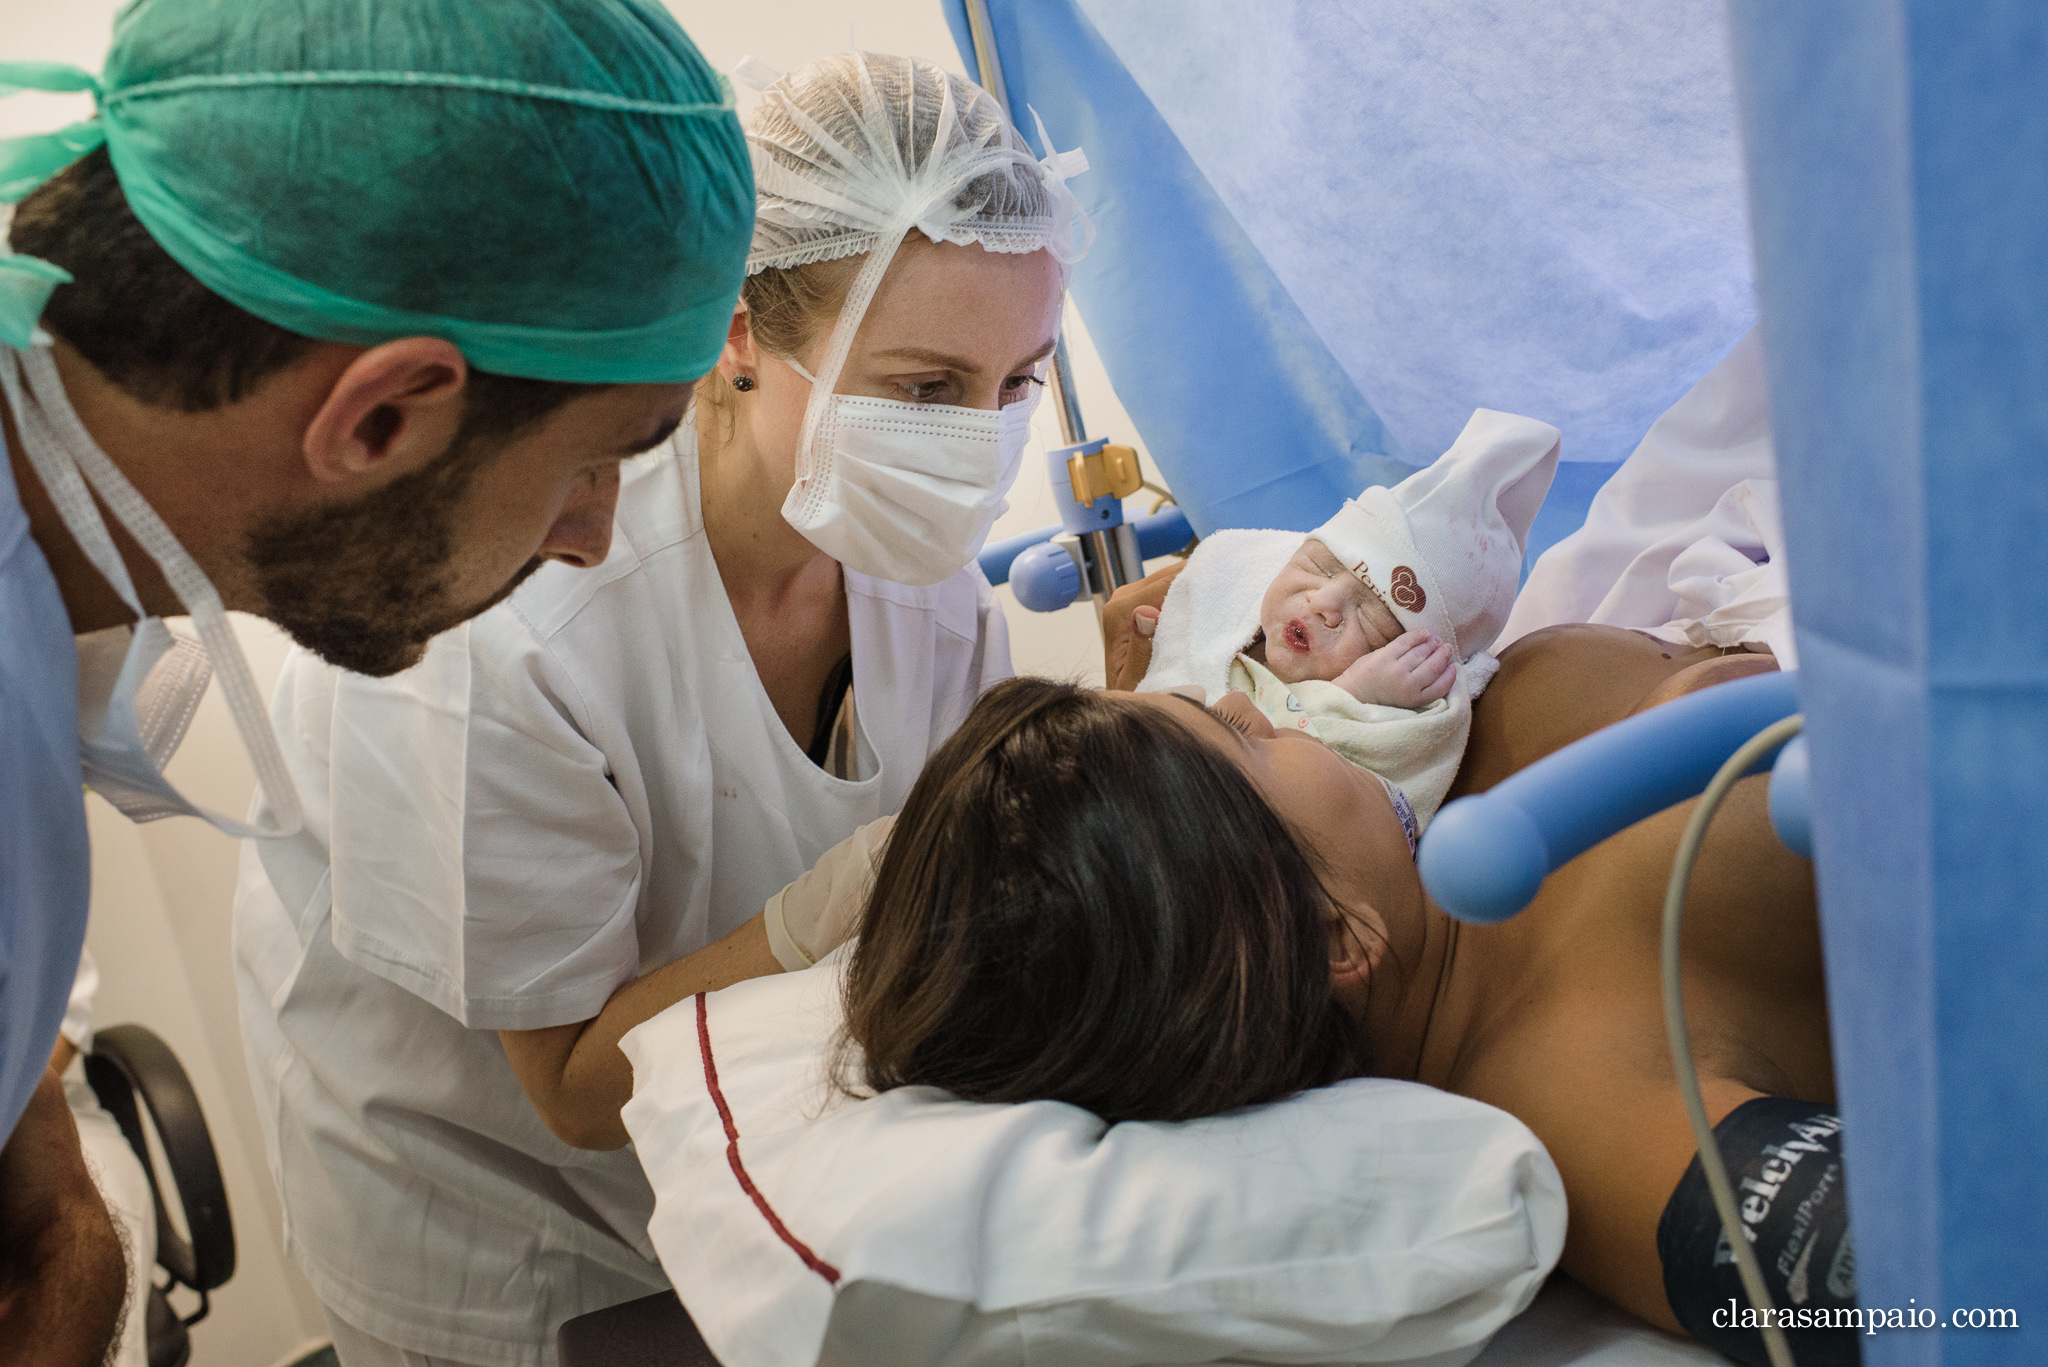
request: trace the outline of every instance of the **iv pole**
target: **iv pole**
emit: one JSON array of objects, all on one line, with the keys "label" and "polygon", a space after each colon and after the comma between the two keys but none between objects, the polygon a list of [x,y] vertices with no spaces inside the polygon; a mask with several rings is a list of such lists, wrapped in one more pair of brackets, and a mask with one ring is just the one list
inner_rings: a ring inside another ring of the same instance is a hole
[{"label": "iv pole", "polygon": [[[1120,497],[1095,496],[1084,475],[1074,475],[1073,500],[1066,499],[1062,476],[1067,463],[1095,459],[1106,443],[1089,439],[1071,378],[1069,358],[1063,330],[1056,340],[1048,377],[1065,448],[1052,453],[1054,490],[1061,503],[1073,554],[1099,610],[1116,588],[1144,577],[1143,564],[1134,530],[1123,518]],[[986,0],[964,0],[980,83],[1014,121]],[[1136,483],[1135,455],[1128,450],[1130,482]]]},{"label": "iv pole", "polygon": [[[994,37],[992,23],[985,0],[964,0],[981,86],[992,95],[1005,114],[1013,117]],[[1068,380],[1069,368],[1067,349],[1062,329],[1048,373],[1063,439],[1069,446],[1087,441],[1085,426],[1077,399]]]}]

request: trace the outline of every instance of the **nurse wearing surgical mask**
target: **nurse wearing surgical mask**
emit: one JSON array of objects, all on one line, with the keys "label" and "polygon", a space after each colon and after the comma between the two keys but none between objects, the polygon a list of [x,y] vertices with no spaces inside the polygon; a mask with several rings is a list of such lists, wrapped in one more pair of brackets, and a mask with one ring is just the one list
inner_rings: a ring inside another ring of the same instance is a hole
[{"label": "nurse wearing surgical mask", "polygon": [[746,124],[759,200],[748,278],[718,366],[674,441],[628,465],[608,559],[584,576],[542,569],[496,610],[437,641],[419,667],[385,681],[347,674],[300,654],[287,665],[272,711],[307,812],[300,836],[247,847],[236,912],[242,1019],[295,1253],[329,1310],[344,1367],[426,1356],[459,1363],[548,1363],[561,1321],[666,1287],[645,1232],[653,1198],[617,1117],[632,1080],[616,1039],[634,1024],[722,978],[718,965],[770,972],[790,942],[770,943],[763,905],[838,844],[899,808],[928,756],[1010,666],[1003,617],[973,559],[1015,478],[1060,314],[1066,270],[1091,234],[1063,179],[1086,165],[1074,152],[1040,160],[983,91],[925,61],[853,53],[778,79],[754,65],[739,74],[771,82]]}]

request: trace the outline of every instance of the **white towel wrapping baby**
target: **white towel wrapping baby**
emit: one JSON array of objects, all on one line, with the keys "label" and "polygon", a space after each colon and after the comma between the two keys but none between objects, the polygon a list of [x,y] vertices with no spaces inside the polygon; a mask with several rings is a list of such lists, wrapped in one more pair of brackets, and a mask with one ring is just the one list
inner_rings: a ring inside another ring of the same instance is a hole
[{"label": "white towel wrapping baby", "polygon": [[1474,662],[1461,662],[1449,694],[1416,710],[1359,701],[1335,683],[1312,679],[1286,685],[1256,660],[1244,656],[1232,665],[1232,689],[1248,693],[1276,726],[1288,724],[1313,735],[1353,764],[1367,769],[1394,785],[1408,801],[1416,825],[1411,837],[1417,837],[1441,805],[1457,773],[1471,726]]},{"label": "white towel wrapping baby", "polygon": [[1212,703],[1230,690],[1231,667],[1238,654],[1252,644],[1261,631],[1260,606],[1269,585],[1304,542],[1301,532],[1226,528],[1203,539],[1169,589],[1153,641],[1151,663],[1138,691],[1156,691],[1193,685],[1201,687]]},{"label": "white towel wrapping baby", "polygon": [[[1260,604],[1267,587],[1304,542],[1301,532],[1229,529],[1204,538],[1170,588],[1155,636],[1152,660],[1140,692],[1196,684],[1212,702],[1230,691],[1246,691],[1276,725],[1290,725],[1317,737],[1351,761],[1395,784],[1409,800],[1420,827],[1434,814],[1454,778],[1470,728],[1473,662],[1461,663],[1451,694],[1418,711],[1359,702],[1336,683],[1314,679],[1286,685],[1257,661],[1241,654],[1260,635]],[[1493,657],[1483,654],[1479,687],[1492,675]]]}]

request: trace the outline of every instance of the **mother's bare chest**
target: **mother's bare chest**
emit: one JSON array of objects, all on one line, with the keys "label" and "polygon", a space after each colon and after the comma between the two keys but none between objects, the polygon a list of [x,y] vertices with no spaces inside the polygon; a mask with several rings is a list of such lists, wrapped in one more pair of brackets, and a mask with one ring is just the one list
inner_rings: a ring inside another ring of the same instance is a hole
[{"label": "mother's bare chest", "polygon": [[[1630,828],[1554,874],[1527,912],[1501,926],[1466,932],[1460,953],[1469,957],[1472,1035],[1459,1064],[1463,1080],[1475,1088],[1508,1093],[1566,1076],[1607,1077],[1622,1085],[1669,1085],[1672,1075],[1661,997],[1661,918],[1675,847],[1693,808],[1690,802]],[[1768,829],[1762,778],[1739,785],[1716,815],[1688,890],[1681,962],[1694,1054],[1704,1076],[1722,1077],[1759,1091],[1825,1101],[1834,1095],[1818,924],[1810,865],[1786,852]]]}]

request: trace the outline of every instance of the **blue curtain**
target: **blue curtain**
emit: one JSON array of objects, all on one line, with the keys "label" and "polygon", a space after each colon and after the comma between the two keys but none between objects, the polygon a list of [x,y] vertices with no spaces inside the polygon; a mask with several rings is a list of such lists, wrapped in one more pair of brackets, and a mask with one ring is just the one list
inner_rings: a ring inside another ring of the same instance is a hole
[{"label": "blue curtain", "polygon": [[[1575,6],[1440,0],[1339,4],[1286,0],[1249,9],[1230,0],[989,0],[1014,119],[1029,131],[1034,109],[1060,147],[1083,146],[1095,168],[1072,184],[1101,231],[1072,288],[1115,386],[1199,532],[1226,526],[1313,527],[1366,483],[1391,483],[1444,450],[1475,406],[1522,412],[1560,425],[1567,461],[1595,462],[1561,479],[1535,549],[1576,527],[1593,492],[1659,413],[1719,359],[1753,321],[1724,26],[1717,0],[1644,7],[1621,0],[1582,0]],[[963,2],[946,0],[946,13],[969,72],[977,70]]]},{"label": "blue curtain", "polygon": [[[1362,486],[1399,480],[1411,467],[1387,456],[1381,423],[1121,63],[1071,0],[1001,0],[990,7],[1014,119],[1027,131],[1035,108],[1059,148],[1084,147],[1093,169],[1070,183],[1100,231],[1095,248],[1074,273],[1073,293],[1119,395],[1199,533],[1237,526],[1313,529]],[[963,4],[948,0],[947,15],[970,73],[976,70]]]}]

